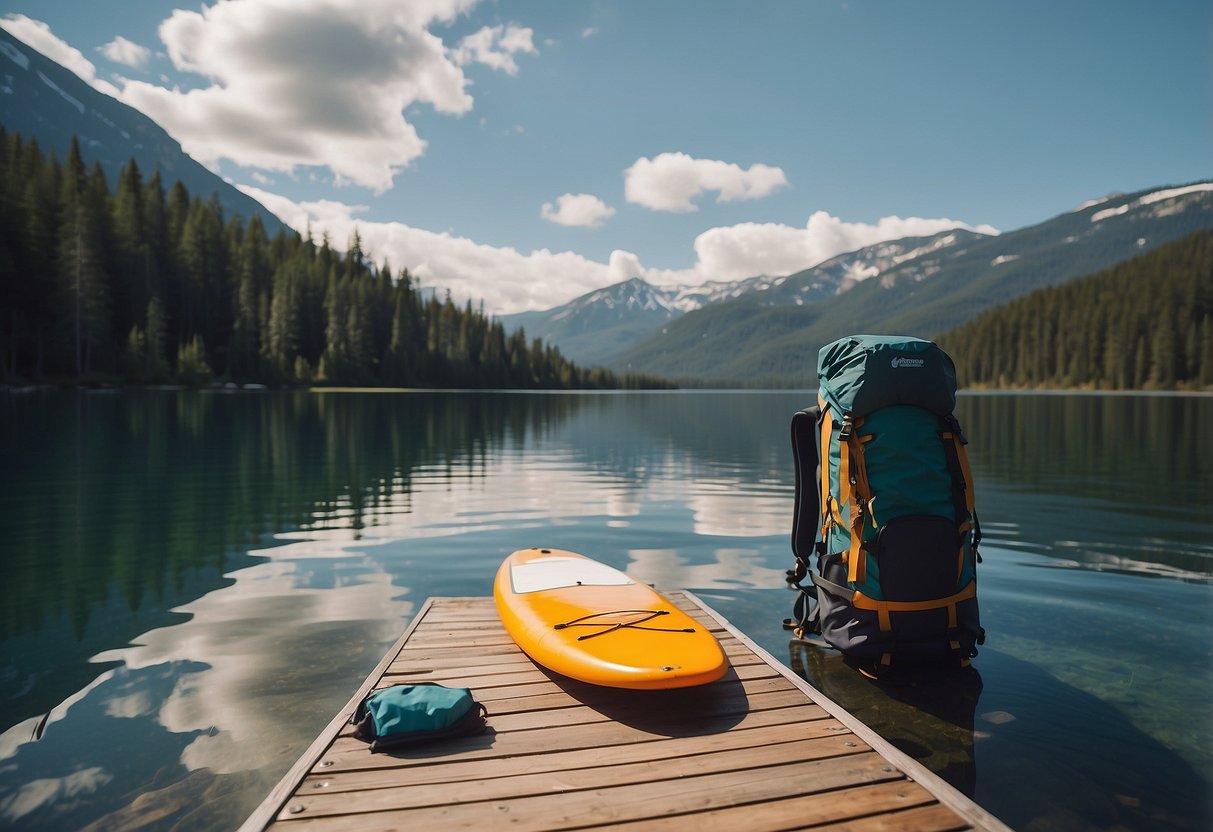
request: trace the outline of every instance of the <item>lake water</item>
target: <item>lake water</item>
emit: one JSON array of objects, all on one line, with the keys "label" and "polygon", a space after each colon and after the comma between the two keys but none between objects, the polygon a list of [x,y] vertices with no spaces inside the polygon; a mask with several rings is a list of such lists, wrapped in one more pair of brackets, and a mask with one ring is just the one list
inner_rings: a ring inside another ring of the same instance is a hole
[{"label": "lake water", "polygon": [[712,392],[573,394],[519,393],[42,393],[0,396],[0,827],[16,829],[234,829],[343,705],[429,595],[487,596],[500,559],[516,548],[547,545],[587,553],[661,587],[691,589],[777,656],[1008,823],[1019,829],[1210,829],[1213,820],[1213,396],[963,395],[957,409],[968,434],[983,532],[980,596],[988,640],[971,672],[942,685],[930,678],[874,685],[817,647],[791,643],[780,625],[794,598],[785,588],[793,481],[787,422],[810,393]]}]

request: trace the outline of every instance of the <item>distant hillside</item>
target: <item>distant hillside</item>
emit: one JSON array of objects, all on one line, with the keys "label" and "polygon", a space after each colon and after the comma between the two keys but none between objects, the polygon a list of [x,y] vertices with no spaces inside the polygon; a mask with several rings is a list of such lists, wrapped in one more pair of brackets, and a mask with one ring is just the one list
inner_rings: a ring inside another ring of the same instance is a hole
[{"label": "distant hillside", "polygon": [[1100,273],[1055,287],[1045,288],[981,314],[972,321],[935,339],[956,361],[961,383],[966,386],[1031,387],[1091,387],[1099,389],[1205,389],[1213,386],[1213,230],[1200,231]]},{"label": "distant hillside", "polygon": [[548,310],[517,313],[500,317],[502,324],[509,330],[525,328],[527,334],[559,345],[562,352],[582,364],[610,364],[617,355],[631,348],[669,322],[691,311],[717,303],[738,298],[770,286],[773,278],[759,276],[737,281],[711,281],[695,286],[657,287],[638,277],[587,293],[565,304]]},{"label": "distant hillside", "polygon": [[82,153],[91,162],[99,161],[113,187],[123,166],[133,158],[144,175],[149,176],[158,168],[165,183],[181,182],[191,194],[205,199],[215,193],[227,217],[239,216],[247,220],[258,213],[268,234],[276,234],[282,222],[257,202],[188,156],[171,136],[147,116],[90,86],[78,76],[0,28],[0,123],[9,131],[37,141],[40,147],[62,160],[67,156],[73,136],[78,137]]},{"label": "distant hillside", "polygon": [[927,237],[887,241],[838,256],[815,267],[787,277],[756,276],[736,281],[711,281],[697,286],[657,287],[639,278],[598,289],[552,309],[502,316],[500,320],[507,329],[525,328],[527,334],[558,344],[563,353],[580,363],[609,364],[658,330],[687,313],[742,298],[770,306],[787,304],[799,306],[845,291],[870,274],[877,273],[925,253],[963,243],[983,235],[958,230]]},{"label": "distant hillside", "polygon": [[[928,251],[871,274],[846,291],[797,306],[787,303],[765,303],[762,292],[686,314],[614,360],[613,367],[674,378],[784,385],[814,385],[816,353],[823,344],[850,333],[895,333],[928,336],[967,322],[981,312],[1045,286],[1056,285],[1107,268],[1201,229],[1213,228],[1213,185],[1205,183],[1112,197],[1024,229],[992,237],[969,235],[959,244]],[[816,280],[814,269],[778,283],[778,293],[795,293],[797,284]]]}]

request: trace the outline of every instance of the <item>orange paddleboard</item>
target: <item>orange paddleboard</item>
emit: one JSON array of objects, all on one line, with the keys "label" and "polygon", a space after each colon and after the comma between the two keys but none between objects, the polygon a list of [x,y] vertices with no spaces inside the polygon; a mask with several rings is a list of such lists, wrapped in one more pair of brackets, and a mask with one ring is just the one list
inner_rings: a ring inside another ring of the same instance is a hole
[{"label": "orange paddleboard", "polygon": [[650,587],[631,578],[623,572],[573,552],[553,549],[525,549],[509,554],[497,572],[494,593],[497,609],[505,628],[520,648],[539,664],[558,673],[590,684],[633,689],[667,689],[705,684],[721,677],[729,667],[719,643],[711,633]]}]

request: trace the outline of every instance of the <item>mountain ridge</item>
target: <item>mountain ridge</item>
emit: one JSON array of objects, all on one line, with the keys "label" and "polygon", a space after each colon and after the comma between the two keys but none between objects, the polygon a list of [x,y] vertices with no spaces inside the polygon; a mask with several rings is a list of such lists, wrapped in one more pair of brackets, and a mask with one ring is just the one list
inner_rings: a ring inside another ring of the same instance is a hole
[{"label": "mountain ridge", "polygon": [[[656,374],[692,382],[797,384],[815,374],[815,355],[821,345],[851,332],[895,332],[929,337],[971,319],[982,311],[1047,285],[1056,285],[1114,265],[1197,230],[1213,227],[1213,182],[1205,181],[1105,195],[1031,226],[992,236],[958,228],[927,237],[884,242],[843,254],[789,276],[738,281],[747,287],[727,300],[715,301],[629,333],[646,330],[642,338],[621,349],[626,325],[616,325],[612,344],[595,343],[593,326],[583,323],[580,338],[567,338],[572,314],[560,315],[565,330],[539,329],[535,332],[586,364],[592,361],[586,351],[599,350],[597,360],[615,369]],[[550,322],[556,311],[530,313],[532,322]],[[595,293],[555,309],[564,311]]]},{"label": "mountain ridge", "polygon": [[271,236],[284,225],[279,218],[261,204],[189,156],[163,128],[141,112],[90,86],[85,80],[0,27],[0,123],[9,131],[37,140],[40,146],[64,160],[75,135],[89,164],[98,161],[112,186],[122,168],[133,158],[146,178],[159,168],[163,182],[181,181],[191,195],[207,200],[214,193],[226,214],[249,219],[256,213]]},{"label": "mountain ridge", "polygon": [[783,277],[760,275],[734,281],[708,281],[703,284],[658,287],[638,277],[588,292],[569,302],[548,310],[516,313],[499,317],[507,328],[525,327],[528,335],[558,344],[563,353],[576,360],[608,364],[647,336],[684,315],[718,304],[745,299],[768,305],[804,305],[852,288],[870,269],[880,269],[924,253],[985,235],[960,228],[931,235],[886,241],[835,256],[812,267]]}]

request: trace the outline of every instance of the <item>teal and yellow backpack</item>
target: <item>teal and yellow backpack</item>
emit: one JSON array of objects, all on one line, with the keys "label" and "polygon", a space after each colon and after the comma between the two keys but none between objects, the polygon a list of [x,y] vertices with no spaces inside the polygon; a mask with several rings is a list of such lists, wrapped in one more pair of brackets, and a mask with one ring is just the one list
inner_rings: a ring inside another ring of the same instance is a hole
[{"label": "teal and yellow backpack", "polygon": [[784,623],[799,637],[818,632],[827,643],[876,673],[896,666],[949,663],[967,666],[985,637],[978,614],[976,571],[980,534],[964,436],[954,415],[956,374],[952,359],[932,342],[912,337],[854,335],[822,347],[818,363],[819,405],[795,414],[791,429],[796,478],[792,547],[796,562],[787,583],[799,591],[793,618]]}]

